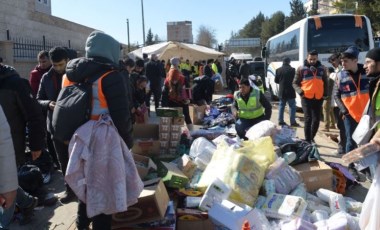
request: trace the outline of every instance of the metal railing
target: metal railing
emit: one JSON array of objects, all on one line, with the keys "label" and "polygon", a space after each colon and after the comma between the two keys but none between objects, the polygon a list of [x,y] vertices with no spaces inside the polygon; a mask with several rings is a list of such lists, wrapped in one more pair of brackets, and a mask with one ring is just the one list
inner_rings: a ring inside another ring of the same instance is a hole
[{"label": "metal railing", "polygon": [[66,43],[58,41],[47,41],[43,35],[42,40],[36,40],[25,38],[12,38],[13,44],[14,58],[17,59],[35,59],[40,51],[45,50],[49,51],[52,48],[56,46],[61,46],[71,48],[70,45],[70,40]]}]

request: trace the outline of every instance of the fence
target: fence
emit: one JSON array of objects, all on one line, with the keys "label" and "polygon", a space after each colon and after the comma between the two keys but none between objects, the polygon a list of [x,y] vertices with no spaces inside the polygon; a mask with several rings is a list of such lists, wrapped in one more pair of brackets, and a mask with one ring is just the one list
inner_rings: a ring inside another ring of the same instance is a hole
[{"label": "fence", "polygon": [[13,44],[13,48],[14,58],[17,59],[36,59],[36,58],[38,54],[41,50],[47,50],[47,51],[56,46],[61,46],[71,48],[70,41],[69,39],[67,44],[57,41],[46,41],[45,36],[44,37],[43,35],[42,40],[35,40],[24,38],[12,38]]}]

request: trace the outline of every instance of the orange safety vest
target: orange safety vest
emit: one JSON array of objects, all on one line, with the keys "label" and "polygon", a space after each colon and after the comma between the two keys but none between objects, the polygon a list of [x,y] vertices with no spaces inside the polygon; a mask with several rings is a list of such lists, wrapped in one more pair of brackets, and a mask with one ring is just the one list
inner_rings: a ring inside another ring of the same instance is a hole
[{"label": "orange safety vest", "polygon": [[322,77],[325,73],[324,72],[325,70],[323,66],[321,66],[317,67],[315,71],[309,70],[311,69],[305,66],[299,70],[301,75],[302,75],[301,88],[303,90],[305,98],[312,99],[320,99],[323,97],[324,91],[324,83]]},{"label": "orange safety vest", "polygon": [[[112,72],[114,71],[112,70],[105,73],[98,79],[93,83],[92,88],[92,105],[91,120],[98,120],[101,114],[108,113],[108,105],[104,93],[103,95],[102,86],[102,79]],[[62,80],[62,88],[75,84],[75,82],[73,82],[68,79],[66,74],[64,74]]]},{"label": "orange safety vest", "polygon": [[357,122],[359,122],[362,116],[364,110],[369,99],[369,81],[368,77],[364,74],[360,74],[358,84],[356,84],[354,80],[347,71],[341,71],[337,77],[339,80],[339,89],[341,93],[341,98],[343,103],[349,112],[350,116]]}]

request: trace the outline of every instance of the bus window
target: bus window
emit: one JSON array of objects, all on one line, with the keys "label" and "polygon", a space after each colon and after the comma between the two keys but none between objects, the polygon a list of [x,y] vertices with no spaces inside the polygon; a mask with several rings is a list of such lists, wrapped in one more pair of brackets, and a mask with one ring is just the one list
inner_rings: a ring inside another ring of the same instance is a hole
[{"label": "bus window", "polygon": [[307,50],[316,50],[320,53],[338,53],[342,52],[352,45],[356,45],[360,51],[369,51],[369,43],[368,30],[365,18],[361,16],[361,26],[355,26],[355,17],[351,16],[342,16],[340,17],[320,17],[321,21],[320,25],[317,24],[313,18],[308,19],[308,35],[307,33],[308,45]]}]

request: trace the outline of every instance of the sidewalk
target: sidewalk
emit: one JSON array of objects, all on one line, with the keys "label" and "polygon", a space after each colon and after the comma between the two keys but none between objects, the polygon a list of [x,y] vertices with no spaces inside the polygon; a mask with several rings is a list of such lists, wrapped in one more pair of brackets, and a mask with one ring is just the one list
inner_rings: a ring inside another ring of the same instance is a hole
[{"label": "sidewalk", "polygon": [[[58,202],[54,207],[44,207],[41,209],[35,211],[35,215],[32,222],[26,226],[21,226],[17,223],[13,223],[9,229],[16,230],[76,230],[75,223],[77,208],[77,203],[73,202],[64,206]],[[332,154],[337,148],[337,143],[333,142],[326,134],[325,132],[319,131],[315,139],[320,154],[326,161],[340,163],[345,165],[340,156]],[[370,186],[370,182],[369,181],[359,184],[346,191],[345,196],[349,196],[359,201],[363,202]],[[60,195],[61,195],[64,190],[62,173],[60,171],[56,171],[52,176],[52,182],[48,186],[49,190]],[[304,138],[303,123],[303,113],[297,113],[297,121],[302,127],[296,129],[298,138]],[[272,102],[273,109],[271,121],[277,124],[278,112],[277,102]],[[158,119],[152,111],[150,119],[152,123],[157,123]],[[285,122],[289,123],[289,116],[286,111],[284,116]],[[338,134],[339,130],[331,130],[330,134]],[[319,130],[323,129],[323,123],[321,122]]]}]

